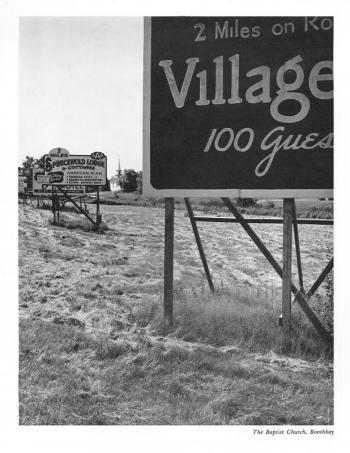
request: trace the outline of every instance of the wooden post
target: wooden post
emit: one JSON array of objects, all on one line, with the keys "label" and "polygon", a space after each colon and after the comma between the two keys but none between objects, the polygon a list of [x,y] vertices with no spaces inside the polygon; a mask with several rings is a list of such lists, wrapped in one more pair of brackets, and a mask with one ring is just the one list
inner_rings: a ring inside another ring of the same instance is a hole
[{"label": "wooden post", "polygon": [[294,199],[283,199],[283,261],[282,296],[282,315],[283,319],[282,330],[282,348],[285,353],[289,351],[291,343],[291,294],[292,262],[292,240],[293,218],[293,207]]},{"label": "wooden post", "polygon": [[174,239],[174,198],[165,198],[165,236],[164,259],[164,322],[170,327],[173,323],[173,261]]},{"label": "wooden post", "polygon": [[97,186],[97,195],[96,212],[96,231],[98,231],[101,222],[100,207],[100,199],[99,186]]},{"label": "wooden post", "polygon": [[56,210],[55,199],[55,195],[54,186],[52,186],[52,193],[51,191],[52,199],[52,210],[54,218],[54,224],[56,224]]},{"label": "wooden post", "polygon": [[[58,194],[57,188],[55,188],[55,196],[57,211],[57,222],[61,221],[60,220],[60,200]],[[64,206],[63,204],[62,208],[62,210]]]}]

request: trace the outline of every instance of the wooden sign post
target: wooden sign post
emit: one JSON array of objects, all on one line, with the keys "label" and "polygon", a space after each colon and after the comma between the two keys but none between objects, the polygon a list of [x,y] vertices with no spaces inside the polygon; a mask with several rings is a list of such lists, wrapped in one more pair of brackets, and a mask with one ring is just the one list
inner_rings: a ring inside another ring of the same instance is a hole
[{"label": "wooden sign post", "polygon": [[52,203],[53,221],[54,226],[56,223],[56,203],[55,190],[53,185],[51,188],[51,199]]},{"label": "wooden sign post", "polygon": [[293,209],[294,199],[284,199],[283,202],[283,266],[282,289],[282,328],[283,332],[282,349],[286,352],[290,349],[291,339],[291,295],[292,273],[292,247]]},{"label": "wooden sign post", "polygon": [[102,220],[102,217],[100,213],[100,190],[99,186],[97,186],[96,191],[97,191],[96,206],[96,230],[98,230]]},{"label": "wooden sign post", "polygon": [[174,240],[174,198],[165,198],[165,229],[164,262],[164,320],[166,325],[172,326],[173,322],[173,262]]}]

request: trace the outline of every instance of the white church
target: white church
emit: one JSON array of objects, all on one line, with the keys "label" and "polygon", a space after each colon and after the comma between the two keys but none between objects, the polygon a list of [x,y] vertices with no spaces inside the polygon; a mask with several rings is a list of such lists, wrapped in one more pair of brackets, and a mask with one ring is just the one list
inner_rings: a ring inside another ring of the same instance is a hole
[{"label": "white church", "polygon": [[110,180],[110,190],[113,192],[117,192],[121,190],[120,181],[120,177],[122,173],[121,171],[120,160],[119,158],[118,160],[118,169],[116,173],[116,175],[112,176]]}]

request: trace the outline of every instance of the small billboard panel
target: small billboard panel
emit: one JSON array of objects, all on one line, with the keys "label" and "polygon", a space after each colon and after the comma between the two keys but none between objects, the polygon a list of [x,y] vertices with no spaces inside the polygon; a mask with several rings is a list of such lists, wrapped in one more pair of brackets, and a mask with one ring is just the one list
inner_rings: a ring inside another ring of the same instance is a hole
[{"label": "small billboard panel", "polygon": [[94,152],[89,155],[77,155],[59,156],[45,155],[45,175],[48,176],[48,180],[47,184],[54,185],[71,185],[94,186],[103,186],[106,184],[107,172],[107,158],[102,152]]},{"label": "small billboard panel", "polygon": [[[40,195],[51,196],[52,192],[52,185],[50,185],[45,182],[43,184],[43,178],[45,180],[46,175],[44,175],[44,170],[40,168],[34,168],[33,171],[33,186],[32,184],[33,195],[38,196]],[[84,196],[85,194],[85,187],[78,185],[69,185],[60,187],[71,197]],[[59,196],[65,196],[59,191],[55,194]]]}]

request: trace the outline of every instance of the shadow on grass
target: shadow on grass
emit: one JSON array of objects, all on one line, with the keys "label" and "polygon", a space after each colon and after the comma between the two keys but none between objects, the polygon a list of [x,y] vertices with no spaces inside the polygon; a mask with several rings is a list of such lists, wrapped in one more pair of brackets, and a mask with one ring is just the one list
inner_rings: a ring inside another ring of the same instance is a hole
[{"label": "shadow on grass", "polygon": [[105,222],[101,222],[101,223],[97,232],[95,225],[86,218],[84,217],[69,216],[68,214],[61,213],[58,220],[54,223],[53,219],[50,219],[49,222],[52,225],[62,227],[70,230],[79,229],[85,231],[94,231],[99,233],[103,233],[105,231],[109,229]]}]

